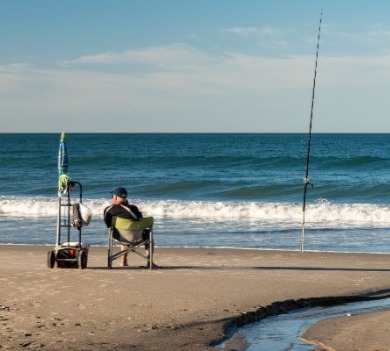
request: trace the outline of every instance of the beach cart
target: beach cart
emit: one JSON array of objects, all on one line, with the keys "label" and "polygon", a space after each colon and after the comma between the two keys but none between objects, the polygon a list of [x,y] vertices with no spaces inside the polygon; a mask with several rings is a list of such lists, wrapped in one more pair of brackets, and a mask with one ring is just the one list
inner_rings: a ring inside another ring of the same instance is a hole
[{"label": "beach cart", "polygon": [[[82,204],[82,187],[81,183],[75,181],[71,181],[67,175],[68,167],[68,159],[64,133],[61,133],[60,146],[58,156],[58,169],[59,173],[58,190],[58,204],[57,225],[56,244],[54,249],[48,251],[47,258],[47,264],[48,268],[75,268],[84,269],[87,267],[88,255],[88,246],[81,241],[81,231],[82,227],[89,224],[92,216],[90,209]],[[77,188],[79,191],[77,196],[72,196]]]},{"label": "beach cart", "polygon": [[[47,263],[49,268],[74,268],[85,269],[87,266],[89,245],[82,243],[81,236],[82,226],[89,224],[91,213],[89,209],[82,204],[82,186],[79,182],[69,181],[67,185],[67,193],[63,196],[58,196],[58,210],[57,227],[56,244],[53,250],[48,250]],[[79,189],[79,195],[78,199],[72,198],[71,193],[77,186]]]}]

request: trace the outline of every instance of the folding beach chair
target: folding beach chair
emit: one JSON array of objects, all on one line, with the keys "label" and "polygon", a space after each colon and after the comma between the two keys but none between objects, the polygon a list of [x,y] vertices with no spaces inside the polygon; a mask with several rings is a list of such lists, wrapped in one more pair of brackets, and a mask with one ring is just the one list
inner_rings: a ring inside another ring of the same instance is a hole
[{"label": "folding beach chair", "polygon": [[[153,217],[142,218],[137,220],[131,219],[125,219],[113,216],[112,225],[109,229],[108,248],[108,268],[112,269],[112,262],[123,255],[133,252],[137,254],[146,260],[150,269],[153,269],[153,252],[154,248],[153,241]],[[126,249],[115,253],[113,251],[115,242],[126,246]],[[148,257],[138,250],[142,248],[149,243],[150,249],[149,247],[150,256]]]}]

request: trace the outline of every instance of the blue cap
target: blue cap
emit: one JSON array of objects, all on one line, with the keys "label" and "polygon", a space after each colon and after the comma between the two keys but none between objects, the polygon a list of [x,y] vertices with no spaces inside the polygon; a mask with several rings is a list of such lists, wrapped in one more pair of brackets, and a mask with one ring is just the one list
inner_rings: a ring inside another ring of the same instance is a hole
[{"label": "blue cap", "polygon": [[116,188],[113,192],[112,190],[111,194],[121,198],[124,199],[126,199],[128,194],[126,189],[122,187],[118,187],[120,188]]}]

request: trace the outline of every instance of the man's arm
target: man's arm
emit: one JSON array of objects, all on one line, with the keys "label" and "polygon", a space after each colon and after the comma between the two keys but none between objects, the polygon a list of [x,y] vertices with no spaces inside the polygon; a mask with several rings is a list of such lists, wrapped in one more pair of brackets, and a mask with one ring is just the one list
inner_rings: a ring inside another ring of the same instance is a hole
[{"label": "man's arm", "polygon": [[112,217],[113,217],[111,213],[110,212],[110,208],[111,210],[112,206],[107,207],[104,211],[104,221],[108,229],[109,228],[112,226]]}]

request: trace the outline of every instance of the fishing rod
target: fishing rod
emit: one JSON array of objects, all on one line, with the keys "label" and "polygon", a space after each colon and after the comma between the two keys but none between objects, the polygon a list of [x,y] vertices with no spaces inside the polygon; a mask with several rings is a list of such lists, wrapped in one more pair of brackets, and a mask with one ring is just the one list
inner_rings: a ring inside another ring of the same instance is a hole
[{"label": "fishing rod", "polygon": [[303,209],[303,214],[301,236],[301,254],[303,251],[304,245],[305,223],[306,197],[308,185],[310,184],[309,177],[309,170],[310,154],[311,146],[312,130],[313,112],[314,108],[315,88],[316,84],[317,68],[319,52],[320,35],[321,31],[322,16],[323,10],[321,10],[318,33],[317,46],[315,66],[312,94],[311,108],[309,130],[307,148],[306,167],[305,172],[304,183],[303,206],[302,211]]}]

